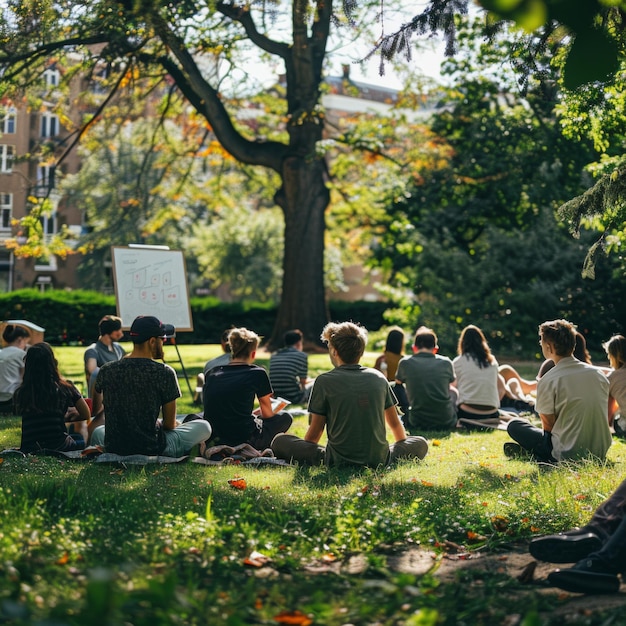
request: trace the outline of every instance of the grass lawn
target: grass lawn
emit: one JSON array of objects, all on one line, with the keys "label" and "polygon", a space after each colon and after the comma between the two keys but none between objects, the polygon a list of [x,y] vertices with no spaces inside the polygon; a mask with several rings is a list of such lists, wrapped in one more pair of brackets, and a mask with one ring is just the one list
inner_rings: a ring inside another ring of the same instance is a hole
[{"label": "grass lawn", "polygon": [[[15,624],[297,624],[338,625],[354,624],[424,626],[439,624],[622,624],[624,605],[601,604],[596,597],[563,616],[563,607],[575,602],[572,596],[519,581],[501,568],[461,567],[470,556],[496,554],[500,558],[523,549],[529,537],[582,524],[623,477],[626,445],[616,439],[605,464],[581,463],[543,472],[531,463],[506,459],[501,452],[507,433],[496,432],[429,435],[431,450],[424,461],[380,470],[347,471],[297,468],[208,467],[192,464],[118,467],[40,457],[2,459],[0,468],[0,622]],[[180,346],[185,366],[193,377],[207,359],[219,353],[219,346]],[[82,380],[82,348],[56,348],[63,373],[73,380]],[[392,566],[391,556],[422,548],[426,564],[420,572]],[[0,449],[19,445],[19,418],[0,418]],[[440,575],[453,551],[460,550],[459,567],[451,579]],[[328,357],[311,356],[311,374],[328,369]],[[190,394],[185,388],[180,413],[193,409]],[[306,417],[296,419],[295,433],[304,432]],[[228,482],[235,477],[240,480],[238,490]]]}]

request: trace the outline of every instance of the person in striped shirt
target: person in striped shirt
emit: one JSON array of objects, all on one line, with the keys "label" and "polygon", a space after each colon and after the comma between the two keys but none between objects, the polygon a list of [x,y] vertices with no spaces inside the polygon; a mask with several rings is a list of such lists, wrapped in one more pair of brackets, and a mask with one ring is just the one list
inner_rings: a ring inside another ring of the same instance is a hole
[{"label": "person in striped shirt", "polygon": [[303,352],[303,333],[299,330],[290,330],[284,334],[284,347],[270,356],[269,374],[274,396],[284,398],[293,404],[304,404],[308,402],[312,385],[312,382],[308,380],[308,355]]}]

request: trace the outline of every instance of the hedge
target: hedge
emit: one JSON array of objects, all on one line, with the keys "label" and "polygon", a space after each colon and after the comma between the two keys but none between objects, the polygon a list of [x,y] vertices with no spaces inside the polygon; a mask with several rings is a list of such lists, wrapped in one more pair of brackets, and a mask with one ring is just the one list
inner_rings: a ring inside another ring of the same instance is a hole
[{"label": "hedge", "polygon": [[[45,327],[45,340],[54,345],[84,345],[94,341],[98,334],[98,322],[105,314],[116,314],[116,298],[98,292],[77,290],[71,291],[53,290],[42,292],[32,289],[26,289],[0,294],[0,320],[25,319]],[[219,343],[223,330],[231,326],[243,326],[251,328],[261,335],[268,336],[272,331],[276,315],[276,306],[257,303],[224,303],[213,297],[190,298],[194,328],[193,332],[180,333],[177,338],[178,343],[202,344],[207,343]],[[364,301],[346,302],[330,302],[331,319],[338,321],[349,320],[358,321],[370,330],[376,330],[385,324],[383,314],[390,304],[382,302],[368,302]]]}]

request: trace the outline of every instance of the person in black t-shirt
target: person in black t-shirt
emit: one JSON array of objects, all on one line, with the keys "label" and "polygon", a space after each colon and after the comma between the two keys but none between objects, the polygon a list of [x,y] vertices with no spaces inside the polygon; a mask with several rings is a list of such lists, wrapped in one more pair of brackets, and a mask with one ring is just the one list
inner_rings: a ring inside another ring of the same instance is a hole
[{"label": "person in black t-shirt", "polygon": [[[272,408],[272,388],[266,370],[253,364],[259,342],[258,334],[245,328],[236,328],[231,330],[228,337],[232,358],[228,365],[219,366],[211,370],[206,377],[203,390],[204,408],[204,417],[211,425],[216,443],[234,446],[243,443],[247,443],[260,450],[267,448],[276,434],[286,432],[292,424],[292,418],[287,411],[275,414]],[[258,416],[253,415],[254,402],[258,398],[259,404]]]},{"label": "person in black t-shirt", "polygon": [[94,414],[104,405],[105,425],[94,429],[91,438],[91,444],[105,446],[107,452],[123,455],[139,454],[178,457],[188,454],[195,445],[210,439],[211,427],[201,419],[178,425],[176,418],[176,400],[181,394],[175,371],[168,364],[156,362],[163,359],[163,338],[174,335],[175,327],[163,323],[153,316],[139,316],[132,323],[129,334],[133,344],[133,351],[121,360],[104,364],[100,369],[94,387]]}]

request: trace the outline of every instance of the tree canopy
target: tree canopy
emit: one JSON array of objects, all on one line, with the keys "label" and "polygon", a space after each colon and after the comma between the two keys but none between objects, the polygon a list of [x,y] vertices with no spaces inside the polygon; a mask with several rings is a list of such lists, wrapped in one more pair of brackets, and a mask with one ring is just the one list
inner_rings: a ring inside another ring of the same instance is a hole
[{"label": "tree canopy", "polygon": [[[3,9],[4,20],[0,26],[0,66],[3,96],[39,84],[46,68],[53,62],[66,69],[61,86],[70,89],[72,79],[80,75],[98,87],[101,97],[68,118],[78,139],[86,127],[98,120],[123,90],[161,96],[164,102],[180,95],[204,121],[212,139],[240,163],[268,168],[280,179],[273,198],[284,216],[284,248],[281,299],[276,327],[270,343],[277,342],[286,328],[301,327],[308,341],[317,341],[320,329],[328,318],[324,287],[324,252],[327,210],[331,196],[327,183],[329,170],[326,155],[320,148],[324,127],[324,114],[320,106],[320,89],[331,30],[374,21],[356,19],[354,13],[369,10],[375,16],[379,5],[353,7],[348,16],[327,0],[247,3],[191,1],[173,3],[164,0],[116,2],[112,0],[39,0],[31,2],[8,0]],[[274,59],[284,71],[285,81],[282,88],[283,118],[277,131],[267,135],[258,125],[244,123],[236,99],[226,97],[235,84],[237,72],[244,70],[252,50],[260,61]],[[447,2],[436,0],[433,4],[444,10]],[[440,26],[433,21],[431,31]]]},{"label": "tree canopy", "polygon": [[389,319],[414,327],[422,323],[436,328],[442,346],[451,351],[460,328],[471,322],[482,326],[497,350],[537,352],[533,329],[544,319],[566,316],[574,320],[597,346],[625,323],[621,310],[621,261],[616,257],[598,267],[598,281],[583,280],[580,271],[585,253],[597,232],[583,232],[580,241],[573,240],[555,218],[555,209],[566,200],[581,193],[592,182],[584,167],[598,156],[591,139],[564,136],[556,108],[560,99],[552,69],[552,80],[530,80],[525,100],[510,90],[514,74],[502,71],[499,59],[511,57],[510,48],[517,45],[514,34],[499,38],[498,42],[484,43],[479,23],[472,28],[459,25],[458,38],[461,48],[459,55],[445,65],[452,83],[443,100],[442,110],[433,116],[430,130],[450,147],[445,167],[423,169],[406,191],[405,198],[389,200],[383,234],[379,239],[376,251],[377,263],[386,270],[401,307]]}]

